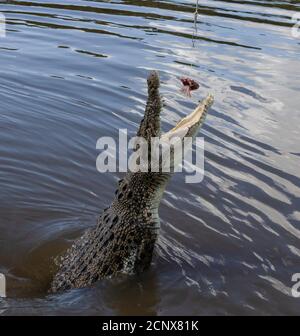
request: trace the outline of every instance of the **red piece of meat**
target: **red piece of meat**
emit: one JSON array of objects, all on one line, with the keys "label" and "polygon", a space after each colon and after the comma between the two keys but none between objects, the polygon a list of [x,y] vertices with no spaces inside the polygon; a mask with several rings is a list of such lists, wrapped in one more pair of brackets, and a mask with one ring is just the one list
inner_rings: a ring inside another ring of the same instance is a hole
[{"label": "red piece of meat", "polygon": [[193,79],[187,78],[181,78],[181,81],[184,86],[188,86],[191,91],[197,90],[199,88],[199,84],[195,81]]},{"label": "red piece of meat", "polygon": [[192,79],[185,77],[187,78],[182,78],[180,79],[183,85],[182,92],[188,96],[189,97],[191,97],[191,91],[197,90],[199,88],[199,84],[195,81]]}]

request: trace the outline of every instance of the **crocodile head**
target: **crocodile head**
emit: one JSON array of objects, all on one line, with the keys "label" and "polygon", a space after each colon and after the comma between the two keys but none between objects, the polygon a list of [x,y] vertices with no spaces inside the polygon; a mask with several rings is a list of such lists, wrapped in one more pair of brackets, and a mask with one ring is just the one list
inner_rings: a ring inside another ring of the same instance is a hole
[{"label": "crocodile head", "polygon": [[[133,171],[138,172],[150,173],[152,178],[162,180],[167,179],[182,161],[183,156],[186,150],[190,148],[189,146],[184,146],[184,144],[192,141],[195,137],[199,129],[203,123],[209,108],[213,103],[213,96],[209,95],[202,101],[198,105],[195,110],[178,122],[174,128],[163,134],[161,133],[160,120],[160,116],[162,105],[159,90],[160,82],[158,72],[152,71],[148,78],[148,99],[144,117],[141,122],[137,135],[138,137],[136,151],[137,155],[133,155],[130,168],[134,167]],[[155,175],[151,173],[160,173]]]}]

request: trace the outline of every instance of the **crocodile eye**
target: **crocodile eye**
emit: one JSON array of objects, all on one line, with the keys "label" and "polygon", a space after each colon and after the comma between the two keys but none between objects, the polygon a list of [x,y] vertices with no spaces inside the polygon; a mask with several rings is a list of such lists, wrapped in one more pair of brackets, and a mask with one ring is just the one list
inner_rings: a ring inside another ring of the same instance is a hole
[{"label": "crocodile eye", "polygon": [[125,184],[122,189],[123,193],[124,192],[127,190],[128,186],[129,185]]}]

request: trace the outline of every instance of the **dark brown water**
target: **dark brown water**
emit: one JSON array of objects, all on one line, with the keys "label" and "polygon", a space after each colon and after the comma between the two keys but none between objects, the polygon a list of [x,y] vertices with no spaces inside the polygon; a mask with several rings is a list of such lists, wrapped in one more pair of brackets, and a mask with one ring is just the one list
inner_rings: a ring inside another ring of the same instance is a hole
[{"label": "dark brown water", "polygon": [[[291,296],[292,274],[300,272],[300,155],[299,138],[300,40],[291,36],[291,16],[300,11],[299,1],[200,1],[198,35],[193,48],[193,14],[196,1],[94,1],[73,0],[37,1],[0,1],[0,10],[7,18],[7,37],[0,39],[0,272],[7,275],[9,299],[0,300],[0,314],[158,314],[299,314],[300,300]],[[167,129],[194,107],[197,100],[210,92],[214,93],[216,102],[202,131],[206,142],[205,180],[200,184],[186,184],[183,175],[175,175],[169,186],[160,210],[162,227],[152,269],[142,276],[132,276],[121,280],[106,280],[89,289],[77,290],[54,296],[46,294],[53,271],[53,258],[67,247],[84,229],[94,225],[99,212],[110,203],[119,174],[99,174],[96,169],[96,141],[101,135],[117,137],[119,128],[127,128],[133,135],[142,116],[146,94],[145,78],[149,69],[160,69],[166,106],[163,113],[163,128]],[[178,91],[177,76],[189,76],[198,80],[201,86],[191,101],[183,98]]]}]

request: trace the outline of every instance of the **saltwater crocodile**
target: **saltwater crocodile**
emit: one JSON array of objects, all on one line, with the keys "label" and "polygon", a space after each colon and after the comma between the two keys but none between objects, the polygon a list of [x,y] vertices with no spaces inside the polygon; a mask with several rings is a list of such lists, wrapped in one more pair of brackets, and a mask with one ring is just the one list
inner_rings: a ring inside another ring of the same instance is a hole
[{"label": "saltwater crocodile", "polygon": [[[114,199],[109,208],[105,209],[99,218],[96,227],[86,231],[69,249],[61,259],[58,272],[54,277],[51,287],[51,292],[56,292],[73,288],[78,288],[89,286],[101,278],[113,276],[122,273],[140,273],[150,267],[154,248],[159,232],[160,225],[158,209],[163,193],[171,174],[160,169],[154,173],[150,168],[147,172],[129,172],[119,183]],[[144,138],[149,144],[149,158],[151,150],[151,137],[159,137],[170,138],[174,135],[181,137],[194,137],[202,124],[209,108],[213,102],[213,97],[209,94],[191,114],[184,118],[170,131],[161,136],[160,123],[160,114],[162,106],[159,90],[160,83],[158,73],[154,71],[148,76],[148,99],[145,111],[145,115],[141,122],[137,135]]]}]

